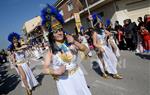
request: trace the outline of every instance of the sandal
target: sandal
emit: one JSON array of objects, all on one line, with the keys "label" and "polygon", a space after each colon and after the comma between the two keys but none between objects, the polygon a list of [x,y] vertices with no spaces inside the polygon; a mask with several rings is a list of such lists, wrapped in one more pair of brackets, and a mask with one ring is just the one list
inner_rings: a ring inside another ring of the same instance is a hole
[{"label": "sandal", "polygon": [[109,76],[108,75],[104,73],[102,76],[104,79],[109,79]]},{"label": "sandal", "polygon": [[30,89],[26,89],[26,91],[27,95],[32,95],[32,91]]},{"label": "sandal", "polygon": [[115,73],[112,77],[115,79],[123,79],[122,75],[116,74]]}]

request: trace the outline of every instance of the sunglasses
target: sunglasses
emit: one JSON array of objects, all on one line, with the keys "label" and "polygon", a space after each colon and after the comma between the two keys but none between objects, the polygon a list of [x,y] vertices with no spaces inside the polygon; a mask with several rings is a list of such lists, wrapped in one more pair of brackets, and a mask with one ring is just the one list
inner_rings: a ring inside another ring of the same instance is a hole
[{"label": "sunglasses", "polygon": [[58,29],[56,30],[51,31],[54,33],[62,32],[62,29]]}]

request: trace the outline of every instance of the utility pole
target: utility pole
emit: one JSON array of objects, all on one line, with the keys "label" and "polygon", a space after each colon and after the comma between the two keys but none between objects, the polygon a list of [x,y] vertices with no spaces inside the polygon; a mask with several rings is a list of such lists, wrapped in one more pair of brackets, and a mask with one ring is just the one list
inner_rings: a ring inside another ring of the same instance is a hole
[{"label": "utility pole", "polygon": [[[87,0],[85,0],[86,6],[88,11],[89,17],[91,14],[89,8],[89,6]],[[91,26],[94,27],[93,25],[93,21],[91,20],[90,19]]]},{"label": "utility pole", "polygon": [[115,12],[118,11],[118,7],[116,3],[116,0],[113,0],[114,3],[113,3],[115,11]]}]

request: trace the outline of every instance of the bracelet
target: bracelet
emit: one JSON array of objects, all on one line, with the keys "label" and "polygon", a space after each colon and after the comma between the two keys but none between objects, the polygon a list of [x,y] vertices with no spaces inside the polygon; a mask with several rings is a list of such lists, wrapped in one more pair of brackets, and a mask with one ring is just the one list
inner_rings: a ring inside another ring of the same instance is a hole
[{"label": "bracelet", "polygon": [[75,39],[74,42],[71,44],[75,44],[77,41]]},{"label": "bracelet", "polygon": [[52,70],[50,68],[48,71],[49,76],[50,75],[52,75]]},{"label": "bracelet", "polygon": [[49,69],[48,72],[48,74],[52,76],[54,80],[58,80],[58,76],[54,75],[53,75],[52,71],[53,73],[52,69]]}]

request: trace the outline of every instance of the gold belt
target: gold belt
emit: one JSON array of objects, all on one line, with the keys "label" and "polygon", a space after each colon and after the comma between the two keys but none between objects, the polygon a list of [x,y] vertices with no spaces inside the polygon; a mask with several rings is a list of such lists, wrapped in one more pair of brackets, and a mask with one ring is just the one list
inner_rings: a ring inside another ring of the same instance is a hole
[{"label": "gold belt", "polygon": [[68,70],[68,76],[72,75],[80,68],[78,67],[75,68],[71,70]]},{"label": "gold belt", "polygon": [[[69,70],[68,70],[61,76],[70,76],[74,74],[79,68],[80,67],[76,67],[76,68]],[[59,77],[54,75],[52,75],[53,79],[55,80],[59,80]]]},{"label": "gold belt", "polygon": [[16,62],[16,64],[22,64],[26,62],[25,60],[21,60],[21,61]]}]

